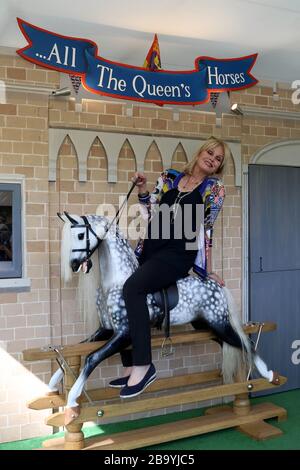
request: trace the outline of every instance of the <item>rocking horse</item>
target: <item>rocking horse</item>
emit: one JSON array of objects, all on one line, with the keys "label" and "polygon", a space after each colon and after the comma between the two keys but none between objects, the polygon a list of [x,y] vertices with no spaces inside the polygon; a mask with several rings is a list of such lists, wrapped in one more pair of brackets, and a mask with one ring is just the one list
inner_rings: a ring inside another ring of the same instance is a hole
[{"label": "rocking horse", "polygon": [[[122,289],[126,279],[138,268],[138,261],[129,243],[123,236],[117,225],[111,223],[105,216],[91,215],[86,216],[70,215],[66,212],[57,215],[64,221],[62,236],[61,255],[62,277],[67,282],[71,279],[72,273],[78,273],[83,278],[94,267],[99,267],[95,271],[97,290],[96,302],[100,326],[86,341],[107,341],[104,345],[87,356],[80,374],[69,392],[65,412],[65,426],[71,423],[80,415],[80,406],[78,400],[91,373],[101,362],[124,349],[129,347],[131,343],[127,317],[124,301],[122,297]],[[170,313],[170,325],[181,325],[191,323],[196,326],[197,322],[204,321],[213,332],[223,351],[222,373],[224,383],[231,383],[243,360],[250,367],[255,366],[261,376],[274,385],[279,385],[280,381],[278,373],[268,369],[265,363],[258,355],[244,331],[229,290],[210,279],[204,280],[195,276],[189,276],[177,281],[177,304],[172,306]],[[161,305],[157,302],[155,293],[146,296],[151,324],[155,325],[161,316]],[[56,393],[60,382],[63,378],[63,371],[59,368],[51,378],[49,384],[49,393]]]}]

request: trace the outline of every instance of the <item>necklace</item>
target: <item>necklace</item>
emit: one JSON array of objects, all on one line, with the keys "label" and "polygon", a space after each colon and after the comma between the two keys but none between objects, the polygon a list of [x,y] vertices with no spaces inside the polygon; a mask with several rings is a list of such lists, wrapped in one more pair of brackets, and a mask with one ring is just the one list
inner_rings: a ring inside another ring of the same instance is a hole
[{"label": "necklace", "polygon": [[[191,175],[190,174],[186,182],[182,187],[184,190],[189,184],[191,179],[193,179],[195,178]],[[204,178],[199,179],[201,180],[194,181],[194,183],[195,187],[199,185],[203,180]]]},{"label": "necklace", "polygon": [[[171,218],[171,223],[174,223],[175,219],[177,215],[180,204],[183,198],[189,194],[191,194],[198,185],[202,182],[203,178],[201,180],[195,183],[196,185],[194,188],[189,191],[179,191],[177,196],[172,207]],[[185,189],[188,185],[192,176],[193,175],[190,175],[187,181],[183,186],[183,189]]]},{"label": "necklace", "polygon": [[176,197],[176,198],[172,207],[171,218],[171,223],[174,223],[180,204],[183,198],[192,192],[193,191],[188,191],[190,192],[184,192],[183,195],[180,191]]}]

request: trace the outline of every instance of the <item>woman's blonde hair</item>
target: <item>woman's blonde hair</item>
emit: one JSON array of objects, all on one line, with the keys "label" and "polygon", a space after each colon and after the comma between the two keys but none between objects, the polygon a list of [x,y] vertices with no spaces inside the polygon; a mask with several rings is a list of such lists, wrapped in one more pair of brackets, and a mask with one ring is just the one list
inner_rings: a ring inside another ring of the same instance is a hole
[{"label": "woman's blonde hair", "polygon": [[224,156],[223,160],[216,174],[221,175],[223,172],[225,167],[225,163],[232,154],[230,149],[228,145],[223,141],[213,136],[211,136],[205,141],[189,163],[184,166],[183,171],[187,174],[191,175],[197,162],[199,154],[203,151],[205,151],[216,148],[217,146],[221,146],[223,148]]}]

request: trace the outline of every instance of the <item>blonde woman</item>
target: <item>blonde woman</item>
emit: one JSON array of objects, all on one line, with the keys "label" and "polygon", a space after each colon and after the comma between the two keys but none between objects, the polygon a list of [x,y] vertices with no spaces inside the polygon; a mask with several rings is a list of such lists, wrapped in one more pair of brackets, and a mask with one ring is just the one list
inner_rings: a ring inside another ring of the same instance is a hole
[{"label": "blonde woman", "polygon": [[[148,236],[137,244],[136,252],[140,266],[125,282],[123,292],[129,323],[133,350],[121,352],[124,369],[124,377],[109,382],[112,387],[122,388],[120,396],[126,398],[137,396],[157,378],[151,355],[151,335],[148,308],[146,301],[147,294],[161,289],[188,275],[189,270],[193,268],[194,272],[204,279],[209,277],[224,287],[224,281],[212,271],[211,253],[214,222],[223,205],[225,194],[224,186],[219,177],[224,169],[225,162],[231,153],[226,143],[214,137],[206,140],[193,159],[184,167],[182,173],[172,169],[164,171],[160,176],[151,195],[147,190],[147,181],[144,174],[136,173],[134,177],[138,179],[138,197],[141,204],[147,207],[150,221],[148,227]],[[169,209],[170,218],[162,211],[163,207]],[[198,224],[200,211],[203,215],[202,224]],[[178,238],[178,229],[182,235]],[[194,234],[190,238],[187,234]]]}]

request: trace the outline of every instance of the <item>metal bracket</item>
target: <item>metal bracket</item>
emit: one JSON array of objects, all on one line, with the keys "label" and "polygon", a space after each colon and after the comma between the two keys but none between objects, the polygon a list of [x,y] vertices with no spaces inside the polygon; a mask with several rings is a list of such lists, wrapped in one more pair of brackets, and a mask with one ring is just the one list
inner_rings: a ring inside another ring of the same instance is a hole
[{"label": "metal bracket", "polygon": [[[76,381],[78,378],[66,360],[61,352],[64,348],[61,346],[54,346],[48,345],[46,350],[50,350],[56,353],[57,357],[56,359],[61,369],[65,368],[72,376]],[[83,388],[83,392],[86,398],[91,405],[94,405],[94,403],[90,397],[85,389],[86,388]]]},{"label": "metal bracket", "polygon": [[166,337],[163,341],[161,347],[161,357],[166,357],[171,355],[174,354],[172,341],[170,337]]},{"label": "metal bracket", "polygon": [[[252,325],[254,324],[259,326],[259,328],[256,340],[254,346],[254,353],[257,350],[261,335],[262,330],[265,324],[263,323],[255,322],[257,323],[252,323]],[[247,376],[247,381],[249,380],[251,373],[252,367],[250,366]]]}]

